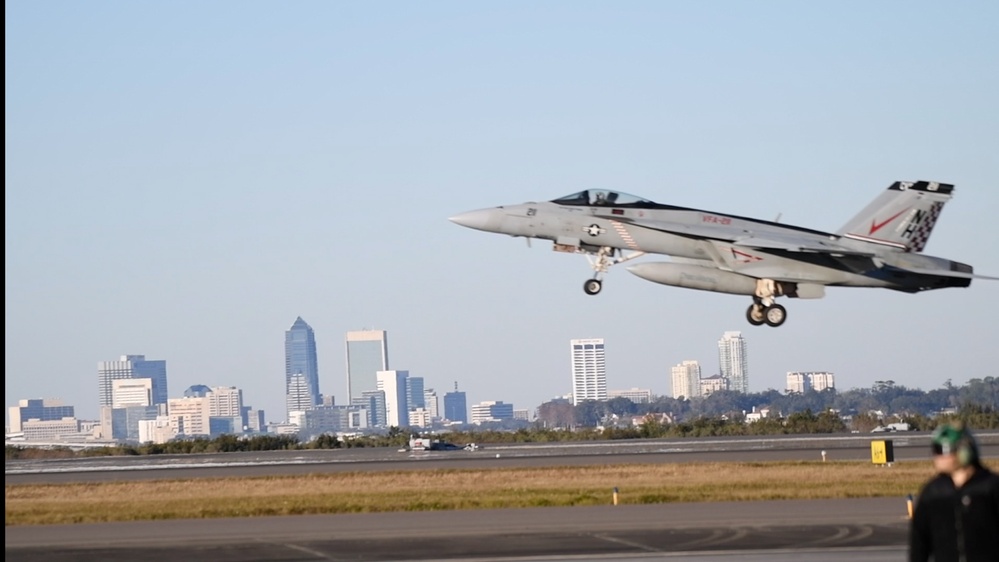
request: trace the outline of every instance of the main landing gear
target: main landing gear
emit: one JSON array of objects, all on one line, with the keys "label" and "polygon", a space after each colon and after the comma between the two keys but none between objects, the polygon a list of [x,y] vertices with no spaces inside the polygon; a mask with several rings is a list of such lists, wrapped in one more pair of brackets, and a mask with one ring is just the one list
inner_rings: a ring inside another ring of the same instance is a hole
[{"label": "main landing gear", "polygon": [[619,250],[608,246],[604,246],[593,252],[587,253],[587,257],[594,272],[593,278],[586,280],[583,286],[584,292],[589,295],[596,295],[602,290],[602,277],[608,270],[610,266],[637,258],[645,254],[645,252],[633,252],[625,256],[620,255]]},{"label": "main landing gear", "polygon": [[782,305],[776,304],[775,299],[779,291],[779,286],[775,281],[767,279],[761,279],[757,281],[756,294],[753,298],[753,304],[747,309],[746,316],[749,323],[755,326],[766,324],[772,327],[778,327],[786,321],[787,315],[786,309]]}]

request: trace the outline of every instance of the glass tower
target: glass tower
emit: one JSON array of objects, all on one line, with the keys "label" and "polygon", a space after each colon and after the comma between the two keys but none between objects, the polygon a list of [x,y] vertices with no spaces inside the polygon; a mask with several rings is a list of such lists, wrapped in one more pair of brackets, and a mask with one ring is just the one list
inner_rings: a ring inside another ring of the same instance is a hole
[{"label": "glass tower", "polygon": [[383,330],[347,331],[346,339],[347,386],[349,401],[363,397],[365,392],[378,390],[376,373],[389,370],[387,347],[387,333]]},{"label": "glass tower", "polygon": [[[313,329],[299,316],[285,335],[285,350],[286,370],[285,377],[286,399],[289,399],[289,391],[293,390],[296,397],[296,403],[303,405],[317,405],[321,403],[321,396],[319,390],[317,353],[316,348],[316,342]],[[300,386],[302,382],[293,378],[300,374],[304,380],[305,392],[306,396],[303,401],[301,397],[302,390]]]},{"label": "glass tower", "polygon": [[719,355],[720,374],[728,380],[729,389],[737,392],[748,393],[749,389],[748,380],[748,360],[745,340],[740,332],[725,332],[718,343]]},{"label": "glass tower", "polygon": [[466,393],[457,389],[457,383],[455,383],[455,388],[453,392],[447,392],[444,396],[444,418],[450,421],[466,423],[468,422]]},{"label": "glass tower", "polygon": [[98,363],[99,406],[113,406],[113,381],[122,379],[147,378],[152,379],[152,397],[153,405],[166,405],[168,398],[166,364],[165,360],[146,360],[144,355],[122,355],[118,361],[103,361]]}]

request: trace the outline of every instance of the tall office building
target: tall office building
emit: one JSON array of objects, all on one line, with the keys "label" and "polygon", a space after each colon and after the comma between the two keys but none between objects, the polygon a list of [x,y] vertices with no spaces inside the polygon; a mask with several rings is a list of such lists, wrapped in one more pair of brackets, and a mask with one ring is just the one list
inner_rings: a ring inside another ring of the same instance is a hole
[{"label": "tall office building", "polygon": [[350,401],[363,396],[364,392],[378,390],[376,372],[389,370],[389,365],[387,347],[387,332],[383,330],[364,330],[362,331],[349,331],[346,335],[346,356],[348,395]]},{"label": "tall office building", "polygon": [[377,390],[385,392],[385,412],[387,426],[408,427],[409,423],[409,410],[407,386],[408,371],[386,370],[376,372],[376,380]]},{"label": "tall office building", "polygon": [[152,406],[152,380],[148,378],[137,378],[135,379],[120,379],[112,381],[112,408],[123,408],[131,406]]},{"label": "tall office building", "polygon": [[166,365],[165,360],[146,360],[144,355],[122,355],[118,361],[103,361],[98,364],[99,406],[113,406],[113,381],[122,379],[149,378],[152,382],[152,399],[154,405],[167,404],[168,395]]},{"label": "tall office building", "polygon": [[480,424],[486,422],[494,422],[514,419],[514,409],[512,404],[507,404],[501,401],[486,401],[472,406],[471,419],[471,423],[476,424]]},{"label": "tall office building", "polygon": [[289,377],[286,386],[286,410],[290,421],[292,412],[301,412],[310,409],[316,405],[310,392],[309,386],[304,374],[298,373]]},{"label": "tall office building", "polygon": [[318,363],[314,331],[301,317],[297,317],[290,329],[285,332],[285,353],[286,371],[285,376],[286,390],[286,401],[290,401],[287,393],[294,389],[296,393],[300,392],[299,382],[295,382],[295,389],[291,388],[293,377],[299,374],[303,376],[307,390],[307,397],[305,401],[309,407],[321,404],[321,397],[319,389]]},{"label": "tall office building", "polygon": [[406,380],[407,401],[410,410],[418,408],[425,408],[425,400],[424,381],[423,377],[417,377],[409,376]]},{"label": "tall office building", "polygon": [[175,435],[193,436],[198,435],[210,435],[210,422],[209,401],[207,397],[187,397],[183,398],[175,398],[168,401],[169,422],[172,430]]},{"label": "tall office building", "polygon": [[428,414],[432,420],[440,417],[438,396],[434,389],[424,389],[424,408],[427,410]]},{"label": "tall office building", "polygon": [[720,374],[729,381],[728,386],[730,390],[745,393],[749,393],[748,366],[748,358],[746,342],[739,331],[724,332],[718,343],[719,354]]},{"label": "tall office building", "polygon": [[466,392],[458,390],[456,381],[454,391],[445,393],[443,400],[444,406],[444,418],[449,421],[454,422],[468,423],[467,404]]},{"label": "tall office building", "polygon": [[212,387],[207,396],[209,403],[209,417],[218,417],[243,418],[242,390],[236,387],[228,386],[219,386],[217,387]]},{"label": "tall office building", "polygon": [[571,352],[572,392],[574,404],[578,404],[585,400],[607,400],[607,392],[604,339],[575,339],[570,342]]},{"label": "tall office building", "polygon": [[21,399],[18,406],[9,407],[9,431],[13,433],[22,433],[22,424],[29,420],[50,421],[61,420],[65,418],[75,418],[74,407],[65,405],[58,399]]},{"label": "tall office building", "polygon": [[688,360],[677,365],[673,366],[671,371],[672,387],[672,398],[686,397],[688,399],[701,396],[701,389],[700,385],[701,373],[701,369],[698,361]]},{"label": "tall office building", "polygon": [[366,427],[388,427],[386,416],[386,403],[385,392],[378,390],[372,390],[370,391],[365,391],[360,398],[355,398],[351,400],[351,405],[363,408],[366,413],[367,420]]}]

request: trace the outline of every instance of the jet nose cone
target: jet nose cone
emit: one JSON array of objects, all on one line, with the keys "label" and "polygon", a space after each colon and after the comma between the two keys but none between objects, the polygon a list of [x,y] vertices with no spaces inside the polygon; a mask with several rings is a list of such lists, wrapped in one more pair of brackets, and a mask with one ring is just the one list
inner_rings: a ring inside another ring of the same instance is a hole
[{"label": "jet nose cone", "polygon": [[449,221],[462,226],[483,231],[496,232],[502,219],[502,212],[498,209],[494,208],[469,211],[449,217]]}]

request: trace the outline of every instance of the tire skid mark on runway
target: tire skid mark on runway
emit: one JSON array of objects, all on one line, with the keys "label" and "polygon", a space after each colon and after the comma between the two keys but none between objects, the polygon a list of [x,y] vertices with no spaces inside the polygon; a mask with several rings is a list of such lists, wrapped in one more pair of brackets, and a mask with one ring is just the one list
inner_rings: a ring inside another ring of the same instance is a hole
[{"label": "tire skid mark on runway", "polygon": [[327,554],[301,545],[286,543],[272,543],[300,552],[312,555],[321,560],[335,560],[337,559]]},{"label": "tire skid mark on runway", "polygon": [[835,532],[829,536],[807,542],[804,546],[813,546],[827,544],[831,543],[838,544],[842,542],[853,533],[852,528],[845,526],[835,527]]},{"label": "tire skid mark on runway", "polygon": [[640,543],[605,534],[594,534],[593,537],[606,541],[633,547],[645,551],[659,553],[664,552],[663,550],[647,545]]}]

